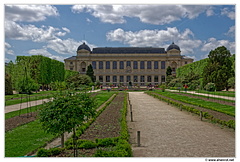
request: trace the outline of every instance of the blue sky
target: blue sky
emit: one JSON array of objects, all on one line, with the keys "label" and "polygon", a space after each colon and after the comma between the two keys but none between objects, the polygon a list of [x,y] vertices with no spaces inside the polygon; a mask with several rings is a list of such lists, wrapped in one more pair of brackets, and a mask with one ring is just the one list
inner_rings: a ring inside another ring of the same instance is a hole
[{"label": "blue sky", "polygon": [[154,4],[140,5],[136,4],[112,5],[109,4],[105,5],[101,4],[95,5],[43,5],[15,5],[13,4],[9,5],[5,4],[4,30],[5,36],[5,62],[15,61],[16,56],[23,55],[27,56],[40,54],[57,60],[62,61],[66,58],[76,55],[77,47],[85,41],[91,48],[98,47],[162,47],[166,49],[173,41],[181,48],[181,54],[192,58],[196,61],[207,57],[209,51],[223,45],[227,47],[232,53],[235,53],[235,5],[168,5]]}]

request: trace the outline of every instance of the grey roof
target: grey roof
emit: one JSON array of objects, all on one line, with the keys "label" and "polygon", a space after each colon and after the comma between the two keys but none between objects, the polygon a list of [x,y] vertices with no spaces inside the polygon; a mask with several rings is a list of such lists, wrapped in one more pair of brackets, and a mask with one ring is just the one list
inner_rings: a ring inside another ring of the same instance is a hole
[{"label": "grey roof", "polygon": [[91,50],[88,45],[85,44],[85,42],[79,46],[77,50],[78,51],[82,49],[89,50],[87,51],[91,52]]},{"label": "grey roof", "polygon": [[100,47],[98,48],[93,48],[93,49],[92,53],[95,54],[124,54],[142,53],[166,53],[165,49],[163,48],[144,47]]},{"label": "grey roof", "polygon": [[76,58],[76,56],[72,56],[72,57],[67,58],[64,60],[75,60]]},{"label": "grey roof", "polygon": [[180,51],[180,47],[178,45],[174,44],[174,42],[167,48],[167,52],[168,51],[172,49],[176,49]]}]

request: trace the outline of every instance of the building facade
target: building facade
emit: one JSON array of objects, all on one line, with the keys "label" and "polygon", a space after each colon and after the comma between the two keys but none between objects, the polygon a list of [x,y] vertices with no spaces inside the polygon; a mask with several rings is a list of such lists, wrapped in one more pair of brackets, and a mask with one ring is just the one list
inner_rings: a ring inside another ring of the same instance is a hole
[{"label": "building facade", "polygon": [[77,56],[73,56],[64,60],[65,64],[65,69],[77,71],[81,74],[86,74],[87,69],[88,65],[92,65],[97,82],[98,80],[103,85],[128,85],[131,81],[132,85],[142,86],[145,86],[151,83],[151,85],[158,85],[166,81],[166,70],[169,65],[172,69],[172,75],[176,74],[176,69],[186,64],[193,62],[193,59],[185,57],[181,53],[179,46],[173,43],[165,50],[164,48],[142,47],[103,47],[90,49],[89,46],[84,43],[78,47],[77,52]]}]

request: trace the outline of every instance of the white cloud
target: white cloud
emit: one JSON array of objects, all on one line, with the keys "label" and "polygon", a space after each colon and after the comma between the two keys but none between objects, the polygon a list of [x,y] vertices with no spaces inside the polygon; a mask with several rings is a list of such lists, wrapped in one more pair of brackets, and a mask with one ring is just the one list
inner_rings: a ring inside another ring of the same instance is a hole
[{"label": "white cloud", "polygon": [[214,10],[214,8],[212,6],[210,7],[206,10],[206,14],[207,16],[211,16],[215,15]]},{"label": "white cloud", "polygon": [[91,14],[95,17],[100,19],[102,22],[114,24],[119,23],[124,23],[127,21],[123,18],[126,17],[135,17],[139,18],[141,22],[159,25],[168,24],[174,21],[180,20],[183,18],[187,18],[191,19],[196,18],[200,14],[204,12],[208,11],[208,16],[210,13],[210,9],[209,11],[210,6],[200,5],[74,5],[72,8],[72,12],[76,13],[87,12]]},{"label": "white cloud", "polygon": [[51,16],[58,16],[59,14],[56,7],[49,5],[5,5],[5,16],[6,20],[16,21],[23,22],[33,22],[42,21],[46,19],[46,17]]},{"label": "white cloud", "polygon": [[64,27],[62,27],[62,30],[67,31],[65,32],[70,33],[70,30],[68,28]]},{"label": "white cloud", "polygon": [[60,36],[64,36],[66,33],[66,29],[62,31],[59,29],[51,26],[45,27],[47,26],[41,26],[43,27],[39,28],[35,26],[30,24],[28,25],[21,25],[15,22],[11,21],[5,21],[5,37],[6,39],[21,40],[31,40],[34,42],[44,42],[56,39]]},{"label": "white cloud", "polygon": [[201,49],[201,51],[205,51],[210,52],[212,50],[216,49],[217,47],[224,46],[233,54],[235,53],[235,42],[231,42],[228,40],[218,40],[215,38],[209,38],[204,44]]},{"label": "white cloud", "polygon": [[232,20],[236,19],[235,18],[235,12],[234,11],[229,9],[230,8],[223,8],[221,11],[221,15],[225,15],[231,19]]},{"label": "white cloud", "polygon": [[14,55],[14,51],[10,49],[11,47],[11,45],[9,43],[5,42],[5,53],[10,55]]},{"label": "white cloud", "polygon": [[231,26],[228,31],[228,32],[224,34],[231,37],[235,37],[235,26]]},{"label": "white cloud", "polygon": [[40,55],[48,57],[52,59],[53,59],[63,62],[65,58],[65,57],[60,56],[58,55],[54,55],[49,52],[48,52],[46,48],[42,48],[44,49],[33,49],[28,51],[28,54],[33,55]]},{"label": "white cloud", "polygon": [[201,40],[197,40],[193,38],[194,36],[193,32],[189,29],[185,29],[185,31],[181,32],[175,27],[171,28],[167,28],[166,30],[142,30],[134,32],[130,31],[124,31],[123,29],[119,28],[115,30],[109,31],[106,36],[108,41],[116,41],[133,46],[144,47],[148,46],[163,47],[166,49],[170,44],[170,42],[174,41],[180,48],[183,54],[192,54],[194,53],[194,49],[198,48],[202,43],[202,41]]}]

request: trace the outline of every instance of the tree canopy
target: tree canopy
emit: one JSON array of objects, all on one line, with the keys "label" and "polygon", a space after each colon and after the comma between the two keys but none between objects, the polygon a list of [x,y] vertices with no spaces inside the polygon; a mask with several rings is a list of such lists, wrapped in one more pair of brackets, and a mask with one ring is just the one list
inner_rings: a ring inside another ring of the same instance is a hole
[{"label": "tree canopy", "polygon": [[232,77],[234,74],[234,72],[232,66],[232,62],[230,58],[231,56],[231,54],[229,50],[227,50],[227,48],[223,46],[216,48],[215,50],[211,50],[208,56],[209,58],[208,62],[204,69],[203,78],[203,82],[205,86],[208,83],[215,83],[216,89],[216,90],[220,90],[227,89],[228,91],[228,79]]}]

